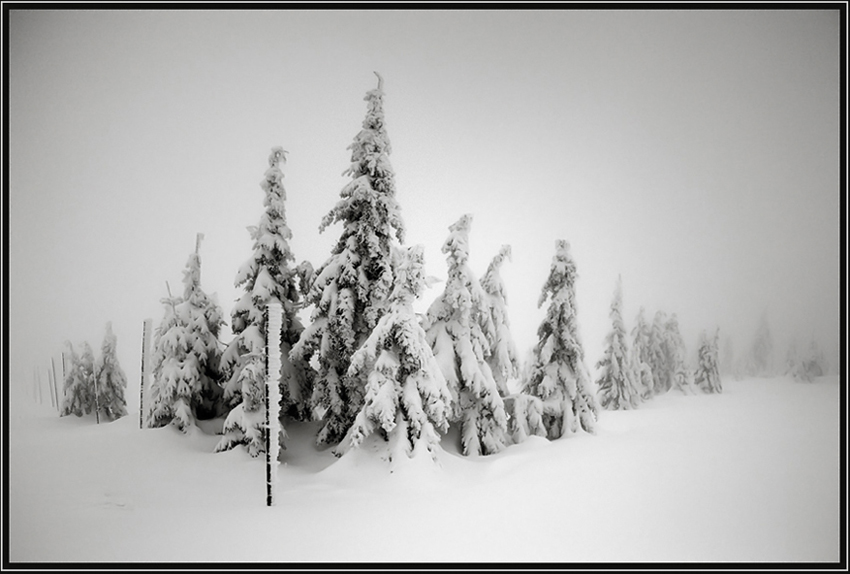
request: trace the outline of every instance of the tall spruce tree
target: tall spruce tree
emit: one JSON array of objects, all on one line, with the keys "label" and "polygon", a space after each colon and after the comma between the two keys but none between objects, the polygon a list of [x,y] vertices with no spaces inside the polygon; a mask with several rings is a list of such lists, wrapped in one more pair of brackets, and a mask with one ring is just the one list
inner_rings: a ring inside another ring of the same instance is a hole
[{"label": "tall spruce tree", "polygon": [[519,362],[516,347],[510,331],[510,324],[507,312],[507,301],[505,285],[500,274],[500,268],[504,261],[511,258],[511,249],[509,245],[503,245],[497,255],[493,258],[480,282],[481,286],[486,294],[484,303],[488,311],[485,318],[485,333],[489,346],[487,361],[500,393],[504,397],[509,395],[508,380],[519,377]]},{"label": "tall spruce tree", "polygon": [[679,328],[677,314],[673,313],[667,321],[665,325],[665,353],[669,366],[671,389],[674,389],[685,394],[694,394],[693,381],[693,373],[687,366],[687,353],[684,340],[680,333]]},{"label": "tall spruce tree", "polygon": [[418,245],[405,250],[396,248],[396,284],[391,294],[389,307],[365,342],[352,356],[349,374],[353,377],[365,376],[367,381],[364,404],[337,450],[341,454],[360,446],[365,438],[377,431],[385,441],[383,456],[390,461],[405,455],[410,457],[422,452],[428,452],[435,458],[440,438],[438,431],[448,431],[448,417],[451,398],[447,384],[412,306],[414,301],[422,292],[425,282],[423,267],[423,248]]},{"label": "tall spruce tree", "polygon": [[91,365],[84,364],[81,357],[70,342],[66,342],[68,367],[63,384],[63,398],[60,416],[66,416],[72,414],[80,417],[91,412],[95,405],[94,380],[91,374]]},{"label": "tall spruce tree", "polygon": [[612,322],[612,328],[606,337],[606,344],[603,356],[597,363],[596,367],[600,369],[596,383],[598,387],[597,395],[601,406],[609,410],[628,409],[636,408],[641,403],[639,381],[635,381],[635,373],[630,364],[626,338],[626,331],[622,316],[622,284],[619,276],[609,314]]},{"label": "tall spruce tree", "polygon": [[734,344],[731,336],[727,334],[724,338],[724,344],[721,356],[721,361],[720,368],[722,374],[738,376],[736,365]]},{"label": "tall spruce tree", "polygon": [[379,75],[378,87],[366,93],[367,112],[360,131],[350,146],[351,164],[344,174],[353,178],[340,192],[341,198],[320,224],[320,232],[336,222],[342,224],[342,233],[328,260],[316,270],[307,299],[314,307],[310,323],[292,349],[292,359],[310,362],[317,369],[311,402],[314,409],[322,414],[323,423],[317,438],[317,444],[335,444],[342,439],[363,407],[368,373],[358,371],[348,374],[352,355],[364,342],[388,308],[388,301],[393,285],[392,250],[395,241],[404,242],[404,227],[396,197],[394,174],[389,158],[391,148],[384,121],[382,80]]},{"label": "tall spruce tree", "polygon": [[631,365],[635,382],[638,387],[641,399],[646,400],[652,397],[654,393],[654,382],[652,372],[652,365],[649,338],[651,330],[644,317],[645,309],[641,307],[635,321],[635,325],[632,330]]},{"label": "tall spruce tree", "polygon": [[722,388],[718,362],[719,328],[713,337],[709,337],[704,330],[700,336],[698,351],[698,365],[694,377],[695,383],[704,393],[722,393]]},{"label": "tall spruce tree", "polygon": [[[217,453],[243,444],[252,457],[265,451],[265,379],[266,305],[274,299],[282,304],[283,312],[280,336],[281,366],[279,382],[281,397],[281,416],[303,420],[310,419],[309,399],[311,392],[311,372],[306,361],[299,357],[290,357],[290,352],[302,333],[303,327],[297,315],[301,303],[304,266],[291,267],[295,259],[288,244],[293,235],[286,222],[285,202],[286,196],[280,163],[286,161],[285,152],[281,147],[273,147],[268,160],[269,166],[260,185],[264,193],[264,212],[257,227],[248,228],[254,242],[252,256],[239,268],[234,286],[243,287],[244,293],[236,303],[231,314],[232,330],[235,336],[222,355],[221,364],[228,378],[224,391],[224,398],[232,407],[224,423],[223,436],[216,448]],[[285,438],[285,427],[281,425],[281,433]]]},{"label": "tall spruce tree", "polygon": [[751,376],[761,376],[773,374],[773,359],[774,345],[766,310],[762,314],[756,331],[752,341],[747,362],[747,374]]},{"label": "tall spruce tree", "polygon": [[527,394],[540,398],[544,403],[544,425],[551,440],[577,432],[579,425],[587,432],[593,433],[598,415],[598,404],[590,389],[589,376],[584,361],[584,353],[579,337],[575,297],[576,265],[570,253],[568,241],[558,240],[549,275],[538,302],[538,307],[549,301],[547,313],[538,330],[538,342],[535,347],[535,359],[524,390]]},{"label": "tall spruce tree", "polygon": [[665,347],[666,343],[666,335],[665,331],[666,315],[667,314],[660,310],[656,312],[649,331],[648,344],[649,363],[652,371],[653,379],[653,394],[657,395],[665,393],[670,390],[671,379],[670,364]]},{"label": "tall spruce tree", "polygon": [[498,452],[507,445],[507,418],[503,401],[497,385],[486,359],[489,349],[483,326],[489,317],[485,299],[486,295],[468,265],[469,253],[468,236],[473,216],[466,214],[449,227],[450,233],[442,247],[442,252],[447,254],[448,274],[443,293],[429,306],[423,324],[429,341],[451,392],[451,422],[460,422],[462,451],[464,455],[477,454],[486,455]]},{"label": "tall spruce tree", "polygon": [[94,375],[97,380],[97,403],[100,413],[104,414],[109,420],[115,420],[128,414],[126,403],[125,392],[127,385],[127,378],[119,363],[116,351],[117,339],[112,330],[112,325],[109,321],[106,326],[106,332],[101,347],[101,353],[94,365]]},{"label": "tall spruce tree", "polygon": [[202,235],[198,234],[195,251],[190,254],[183,273],[183,297],[170,297],[163,300],[165,315],[154,342],[153,365],[153,379],[149,412],[149,427],[160,427],[171,423],[186,434],[200,420],[209,419],[221,414],[223,408],[221,383],[219,338],[220,329],[224,322],[221,309],[215,301],[203,291],[200,282],[200,263],[199,248]]}]

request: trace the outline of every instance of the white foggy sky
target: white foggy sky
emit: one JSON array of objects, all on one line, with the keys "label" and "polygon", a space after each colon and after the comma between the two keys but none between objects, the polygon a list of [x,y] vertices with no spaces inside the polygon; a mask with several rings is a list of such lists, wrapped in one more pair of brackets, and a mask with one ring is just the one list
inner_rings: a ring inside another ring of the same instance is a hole
[{"label": "white foggy sky", "polygon": [[[630,332],[640,305],[650,321],[655,311],[676,312],[690,353],[702,328],[732,335],[739,356],[748,344],[765,308],[783,359],[787,333],[816,337],[837,366],[839,318],[839,12],[835,11],[459,11],[150,11],[10,12],[9,41],[9,344],[11,375],[31,379],[34,365],[44,369],[68,339],[76,345],[87,339],[98,352],[106,321],[112,321],[130,388],[137,388],[142,321],[150,316],[158,326],[167,280],[176,294],[197,231],[206,234],[201,249],[203,287],[217,296],[227,318],[240,291],[232,285],[236,272],[252,251],[246,226],[257,224],[262,208],[261,181],[272,145],[289,150],[284,182],[295,258],[320,266],[340,234],[339,225],[318,233],[319,222],[339,198],[351,144],[365,116],[364,94],[376,85],[375,69],[384,77],[386,119],[407,244],[424,244],[427,273],[445,279],[446,263],[440,248],[453,221],[472,212],[471,265],[480,278],[501,244],[512,244],[513,260],[503,266],[514,337],[522,354],[533,345],[543,312],[536,305],[558,238],[569,240],[579,273],[577,296],[580,333],[592,372],[610,325],[608,310],[618,273],[623,277],[624,319]],[[439,282],[418,303],[422,310],[443,290]]]}]

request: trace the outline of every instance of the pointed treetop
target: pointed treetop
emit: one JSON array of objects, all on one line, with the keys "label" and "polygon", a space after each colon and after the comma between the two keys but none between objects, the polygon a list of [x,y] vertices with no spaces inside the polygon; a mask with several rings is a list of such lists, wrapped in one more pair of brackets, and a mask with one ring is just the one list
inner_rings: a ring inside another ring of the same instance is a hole
[{"label": "pointed treetop", "polygon": [[378,84],[377,88],[378,90],[382,90],[383,80],[382,76],[376,71],[373,73],[377,76],[378,80]]},{"label": "pointed treetop", "polygon": [[203,233],[197,233],[196,237],[196,241],[195,254],[197,255],[199,252],[200,245],[201,241],[205,238]]},{"label": "pointed treetop", "polygon": [[455,232],[467,232],[470,230],[472,219],[472,214],[464,214],[460,219],[449,227],[450,231]]},{"label": "pointed treetop", "polygon": [[272,148],[271,153],[269,157],[269,163],[270,167],[275,167],[281,162],[286,163],[286,154],[289,153],[280,146],[276,146]]},{"label": "pointed treetop", "polygon": [[506,259],[510,261],[512,260],[512,256],[511,247],[508,243],[504,245],[502,245],[497,255],[493,259],[492,263],[495,267],[499,267]]}]

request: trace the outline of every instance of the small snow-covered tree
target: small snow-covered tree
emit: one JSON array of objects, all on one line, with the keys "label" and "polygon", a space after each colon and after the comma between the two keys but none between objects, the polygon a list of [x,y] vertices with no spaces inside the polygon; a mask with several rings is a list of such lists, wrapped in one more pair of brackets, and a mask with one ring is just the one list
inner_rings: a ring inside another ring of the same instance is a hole
[{"label": "small snow-covered tree", "polygon": [[390,308],[379,320],[374,330],[352,357],[348,373],[353,377],[365,376],[367,381],[364,404],[337,450],[340,455],[360,445],[366,437],[377,431],[386,442],[385,458],[390,461],[405,455],[410,457],[422,452],[428,452],[435,458],[440,438],[438,431],[448,431],[448,418],[451,396],[445,379],[428,343],[426,335],[412,307],[414,299],[421,295],[425,281],[423,269],[423,248],[418,245],[406,250],[396,249],[396,284],[390,296]]},{"label": "small snow-covered tree", "polygon": [[511,249],[509,245],[503,245],[497,255],[493,258],[480,282],[482,288],[486,294],[484,302],[488,311],[485,317],[485,327],[484,331],[489,345],[489,353],[486,359],[500,393],[504,397],[509,394],[508,379],[517,378],[519,374],[519,362],[516,348],[510,330],[510,324],[507,312],[507,300],[505,286],[500,274],[500,268],[505,259],[511,259]]},{"label": "small snow-covered tree", "polygon": [[345,435],[364,405],[367,373],[359,371],[348,374],[352,355],[362,345],[387,309],[389,296],[393,287],[392,246],[404,242],[404,227],[396,197],[394,174],[389,158],[391,148],[384,119],[382,82],[379,75],[378,87],[366,93],[367,112],[360,131],[350,146],[352,163],[345,173],[353,178],[340,192],[341,199],[322,220],[320,232],[336,222],[342,224],[342,233],[328,260],[316,270],[307,299],[314,307],[310,323],[292,350],[292,359],[308,361],[317,369],[311,402],[314,409],[321,413],[323,423],[317,439],[318,444],[337,444]]},{"label": "small snow-covered tree", "polygon": [[733,338],[727,334],[724,338],[724,343],[722,351],[720,355],[720,370],[722,374],[738,376]]},{"label": "small snow-covered tree", "polygon": [[654,392],[654,386],[651,363],[651,357],[649,340],[650,328],[644,317],[644,308],[641,307],[636,318],[635,326],[632,331],[631,361],[631,367],[634,374],[634,380],[639,390],[641,399],[646,400],[652,397]]},{"label": "small snow-covered tree", "polygon": [[793,338],[786,354],[786,374],[790,375],[796,380],[801,381],[810,382],[816,377],[822,376],[826,374],[828,370],[828,366],[823,353],[819,348],[816,340],[812,337],[809,347],[806,351],[802,352],[798,350],[796,338]]},{"label": "small snow-covered tree", "polygon": [[718,361],[719,330],[717,330],[714,337],[709,337],[704,330],[700,336],[698,351],[698,365],[694,377],[695,385],[701,389],[704,393],[721,393],[722,389]]},{"label": "small snow-covered tree", "polygon": [[636,408],[640,402],[640,392],[639,381],[635,381],[635,372],[632,368],[628,359],[628,352],[625,327],[622,317],[622,287],[621,280],[619,276],[609,314],[612,322],[612,328],[606,337],[603,357],[597,362],[596,367],[600,369],[596,383],[598,387],[597,395],[601,406],[609,410],[628,409]]},{"label": "small snow-covered tree", "polygon": [[[224,423],[223,436],[214,450],[220,452],[243,444],[251,456],[258,456],[265,448],[266,315],[265,308],[272,299],[280,302],[283,308],[280,338],[281,368],[280,372],[281,416],[304,420],[310,419],[309,398],[311,394],[312,374],[305,359],[290,356],[290,352],[304,330],[297,313],[300,308],[303,289],[302,282],[308,275],[303,264],[295,269],[290,265],[295,259],[288,244],[293,235],[286,222],[285,202],[286,196],[280,163],[286,161],[285,150],[274,146],[268,159],[269,166],[260,185],[264,193],[264,210],[258,226],[248,228],[254,242],[252,255],[239,269],[234,284],[244,289],[244,293],[234,306],[231,315],[232,330],[235,336],[222,355],[221,364],[227,379],[223,397],[232,407]],[[285,438],[285,427],[281,426],[281,434]]]},{"label": "small snow-covered tree", "polygon": [[101,347],[101,353],[94,366],[94,375],[97,380],[97,403],[99,411],[111,420],[115,420],[128,414],[125,395],[127,383],[126,375],[120,365],[116,353],[117,339],[112,330],[112,325],[109,321],[106,326],[106,332]]},{"label": "small snow-covered tree", "polygon": [[486,455],[498,452],[507,445],[507,420],[504,404],[497,385],[486,359],[489,347],[482,325],[487,319],[486,295],[468,265],[469,251],[468,236],[472,219],[471,214],[466,214],[449,227],[450,233],[442,247],[442,252],[447,254],[448,274],[443,293],[432,303],[427,312],[423,326],[451,393],[451,422],[460,422],[463,455],[476,454]]},{"label": "small snow-covered tree", "polygon": [[668,361],[669,367],[671,386],[670,388],[686,394],[692,394],[695,392],[693,386],[693,373],[687,366],[687,353],[685,344],[679,330],[677,314],[673,313],[667,321],[665,325],[665,352]]},{"label": "small snow-covered tree", "polygon": [[544,421],[545,407],[542,399],[519,391],[504,398],[505,409],[508,415],[508,434],[513,444],[519,444],[530,436],[547,437],[547,431]]},{"label": "small snow-covered tree", "polygon": [[671,370],[669,361],[665,347],[666,339],[665,326],[667,317],[665,312],[660,310],[655,313],[654,319],[649,331],[648,342],[649,363],[652,371],[653,379],[653,394],[657,395],[665,393],[670,390],[671,376]]},{"label": "small snow-covered tree", "polygon": [[750,348],[747,363],[747,374],[751,376],[760,376],[772,374],[773,368],[773,356],[774,344],[766,312],[764,312],[761,317]]},{"label": "small snow-covered tree", "polygon": [[190,255],[183,273],[183,297],[170,297],[163,300],[165,315],[154,342],[153,365],[154,374],[151,392],[149,423],[150,427],[159,427],[172,423],[185,434],[199,421],[220,415],[222,410],[219,335],[220,329],[224,322],[222,312],[217,303],[202,290],[200,283],[200,268],[199,245],[202,235],[198,234],[195,252]]},{"label": "small snow-covered tree", "polygon": [[92,375],[93,366],[91,362],[87,362],[90,356],[93,362],[93,356],[87,342],[83,346],[89,350],[85,353],[86,361],[78,354],[70,342],[66,342],[68,367],[63,386],[63,401],[60,416],[66,416],[72,414],[80,417],[91,412],[95,404],[94,379]]},{"label": "small snow-covered tree", "polygon": [[538,302],[540,308],[548,299],[549,303],[546,315],[538,329],[538,342],[535,348],[535,358],[529,378],[526,382],[524,392],[543,400],[545,410],[543,418],[548,438],[555,439],[577,431],[579,424],[586,432],[594,433],[598,412],[598,404],[590,389],[589,375],[584,362],[584,353],[578,333],[577,312],[575,298],[576,265],[570,253],[568,241],[558,240],[549,275]]}]

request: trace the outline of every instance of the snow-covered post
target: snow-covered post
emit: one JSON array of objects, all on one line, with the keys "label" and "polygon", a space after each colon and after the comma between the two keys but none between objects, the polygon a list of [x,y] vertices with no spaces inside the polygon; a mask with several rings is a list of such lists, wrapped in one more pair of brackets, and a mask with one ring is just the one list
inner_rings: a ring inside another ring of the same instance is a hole
[{"label": "snow-covered post", "polygon": [[93,366],[91,376],[93,380],[94,391],[95,405],[96,423],[99,424],[99,408],[98,385],[98,378],[96,370],[93,362]]},{"label": "snow-covered post", "polygon": [[53,357],[51,357],[51,364],[53,387],[53,393],[55,400],[55,405],[58,411],[60,408],[60,403],[58,393],[58,389],[56,372],[55,361]]},{"label": "snow-covered post", "polygon": [[50,369],[48,369],[48,390],[51,402],[51,406],[55,408],[56,406],[56,402],[54,394],[53,378]]},{"label": "snow-covered post", "polygon": [[281,398],[279,382],[282,363],[280,350],[281,342],[281,332],[283,320],[283,307],[279,301],[271,300],[266,307],[266,354],[267,360],[265,393],[266,403],[266,446],[267,506],[273,506],[276,502],[278,459],[280,448],[279,440],[280,430],[280,404]]},{"label": "snow-covered post", "polygon": [[43,396],[42,381],[40,375],[40,371],[36,366],[36,378],[37,376],[36,384],[38,400],[39,404],[43,404]]},{"label": "snow-covered post", "polygon": [[139,419],[140,429],[144,429],[144,399],[149,371],[150,367],[147,358],[150,342],[152,326],[152,319],[148,318],[143,322],[143,332],[141,356],[141,370],[140,393],[140,406]]}]

